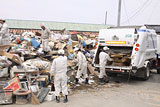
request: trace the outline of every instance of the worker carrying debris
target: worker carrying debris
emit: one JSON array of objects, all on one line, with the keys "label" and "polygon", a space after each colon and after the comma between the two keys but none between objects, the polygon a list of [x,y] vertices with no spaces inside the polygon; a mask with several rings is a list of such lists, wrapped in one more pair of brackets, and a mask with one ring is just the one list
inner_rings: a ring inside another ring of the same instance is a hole
[{"label": "worker carrying debris", "polygon": [[99,82],[103,84],[109,82],[109,79],[105,71],[105,66],[108,60],[111,61],[112,61],[112,60],[108,54],[107,51],[110,49],[107,47],[103,47],[103,51],[100,52],[99,57],[100,63],[99,61],[100,68],[99,81]]},{"label": "worker carrying debris", "polygon": [[0,30],[0,45],[10,45],[10,41],[9,43],[10,39],[9,34],[9,30],[7,24],[5,23],[5,19],[0,19],[0,24],[1,22],[2,26]]},{"label": "worker carrying debris", "polygon": [[67,97],[68,93],[67,78],[67,73],[66,75],[67,71],[67,58],[68,57],[64,56],[64,50],[59,50],[58,53],[59,57],[53,60],[53,62],[51,68],[51,74],[54,74],[55,75],[54,80],[55,89],[56,101],[58,104],[60,101],[60,92],[62,91],[64,97],[64,101],[63,101],[64,103],[68,102],[68,98]]},{"label": "worker carrying debris", "polygon": [[87,62],[86,58],[79,48],[75,48],[74,51],[76,53],[77,57],[78,65],[78,69],[76,77],[76,84],[78,84],[79,79],[81,76],[83,74],[85,81],[86,84],[88,84],[88,80],[87,67]]},{"label": "worker carrying debris", "polygon": [[45,54],[47,54],[50,50],[50,48],[48,44],[50,42],[48,40],[51,34],[50,30],[45,26],[42,24],[41,23],[42,33],[42,37],[41,35],[42,41],[42,47]]}]

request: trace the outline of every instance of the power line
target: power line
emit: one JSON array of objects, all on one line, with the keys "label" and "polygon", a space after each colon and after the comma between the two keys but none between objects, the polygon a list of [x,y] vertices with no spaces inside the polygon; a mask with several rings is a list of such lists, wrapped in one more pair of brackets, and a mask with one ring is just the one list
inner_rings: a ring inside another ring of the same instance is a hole
[{"label": "power line", "polygon": [[[138,11],[142,6],[137,7],[134,11],[129,12],[131,13],[134,13]],[[128,17],[127,21],[129,19]],[[123,17],[122,20],[124,17],[123,15]],[[125,20],[125,22],[126,22],[126,21]]]},{"label": "power line", "polygon": [[[140,14],[141,11],[148,7],[152,0],[147,0],[139,10],[129,18],[129,20],[133,19],[133,18],[139,14]],[[128,22],[126,21],[122,23]]]},{"label": "power line", "polygon": [[157,4],[158,3],[154,3],[154,7],[153,5],[151,13],[149,16],[148,21],[149,23],[151,19],[154,12],[155,8]]},{"label": "power line", "polygon": [[[135,16],[141,12],[141,10],[142,10],[147,7],[148,7],[148,6],[152,0],[147,0],[138,10],[138,11],[133,14],[129,19],[130,20],[135,17]],[[127,20],[123,22],[123,23],[127,22]]]},{"label": "power line", "polygon": [[121,1],[123,2],[123,4],[125,11],[127,18],[128,24],[130,24],[129,18],[127,12],[125,2],[125,0]]}]

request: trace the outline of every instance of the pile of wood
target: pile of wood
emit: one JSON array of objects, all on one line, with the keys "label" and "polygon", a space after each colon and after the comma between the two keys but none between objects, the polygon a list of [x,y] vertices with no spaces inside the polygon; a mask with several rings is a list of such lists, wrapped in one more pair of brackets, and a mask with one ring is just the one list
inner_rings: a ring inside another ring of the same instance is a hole
[{"label": "pile of wood", "polygon": [[129,66],[131,62],[131,59],[129,54],[114,54],[110,55],[113,60],[114,61],[109,61],[108,60],[107,65],[120,66]]}]

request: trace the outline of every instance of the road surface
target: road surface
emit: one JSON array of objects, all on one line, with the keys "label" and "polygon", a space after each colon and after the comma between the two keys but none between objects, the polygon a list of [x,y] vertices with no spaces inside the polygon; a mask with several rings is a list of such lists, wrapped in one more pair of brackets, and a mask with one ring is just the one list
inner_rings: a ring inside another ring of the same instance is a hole
[{"label": "road surface", "polygon": [[[160,107],[160,75],[156,74],[157,73],[152,73],[150,79],[146,81],[143,81],[132,78],[131,78],[128,83],[128,77],[112,77],[110,83],[102,86],[95,87],[92,89],[81,89],[73,92],[69,97],[69,102],[65,104],[63,103],[62,98],[60,103],[56,103],[55,100],[50,102],[44,102],[41,104],[37,106],[38,105],[33,105],[29,104],[25,105],[6,105],[3,107],[36,107],[34,106],[41,107]],[[116,83],[113,81],[119,82],[121,83]]]}]

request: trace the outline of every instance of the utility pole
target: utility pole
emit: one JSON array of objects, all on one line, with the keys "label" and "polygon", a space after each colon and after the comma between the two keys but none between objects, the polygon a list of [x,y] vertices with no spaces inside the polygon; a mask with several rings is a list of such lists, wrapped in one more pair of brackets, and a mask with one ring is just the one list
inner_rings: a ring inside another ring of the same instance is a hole
[{"label": "utility pole", "polygon": [[121,0],[119,0],[118,9],[118,14],[117,25],[119,28],[120,24],[121,12]]},{"label": "utility pole", "polygon": [[106,10],[105,19],[105,26],[107,23],[107,12]]}]

